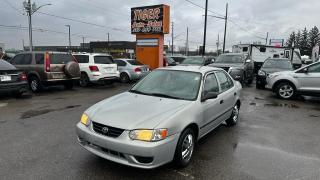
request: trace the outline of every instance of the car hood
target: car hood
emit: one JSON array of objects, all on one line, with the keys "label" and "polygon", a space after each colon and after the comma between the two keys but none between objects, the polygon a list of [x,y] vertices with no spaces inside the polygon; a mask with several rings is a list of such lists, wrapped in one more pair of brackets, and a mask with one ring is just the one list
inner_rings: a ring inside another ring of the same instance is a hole
[{"label": "car hood", "polygon": [[277,72],[291,72],[289,71],[288,70],[288,69],[274,68],[262,68],[261,70],[269,74]]},{"label": "car hood", "polygon": [[229,67],[230,68],[231,67],[240,68],[244,68],[244,65],[239,63],[214,63],[210,65],[210,66],[222,68]]},{"label": "car hood", "polygon": [[187,106],[187,105],[192,103],[192,101],[179,100],[173,99],[156,97],[125,92],[125,93],[120,94],[104,100],[98,103],[91,107],[85,112],[89,117],[92,121],[96,122],[113,127],[130,130],[135,129],[143,128],[150,129],[154,128],[164,120],[168,119],[177,112],[181,110]]}]

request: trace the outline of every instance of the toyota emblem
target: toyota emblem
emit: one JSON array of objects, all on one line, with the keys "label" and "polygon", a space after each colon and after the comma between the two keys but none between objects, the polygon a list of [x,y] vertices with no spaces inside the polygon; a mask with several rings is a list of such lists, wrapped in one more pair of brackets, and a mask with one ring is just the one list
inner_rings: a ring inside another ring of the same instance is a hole
[{"label": "toyota emblem", "polygon": [[108,133],[109,130],[108,127],[104,127],[103,126],[102,131],[104,134]]}]

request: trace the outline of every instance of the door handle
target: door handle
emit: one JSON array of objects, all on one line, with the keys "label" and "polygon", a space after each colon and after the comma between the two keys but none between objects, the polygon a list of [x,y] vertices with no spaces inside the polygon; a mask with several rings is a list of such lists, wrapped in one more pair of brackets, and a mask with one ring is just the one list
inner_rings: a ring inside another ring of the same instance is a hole
[{"label": "door handle", "polygon": [[220,104],[223,104],[224,102],[224,100],[222,100],[221,99]]}]

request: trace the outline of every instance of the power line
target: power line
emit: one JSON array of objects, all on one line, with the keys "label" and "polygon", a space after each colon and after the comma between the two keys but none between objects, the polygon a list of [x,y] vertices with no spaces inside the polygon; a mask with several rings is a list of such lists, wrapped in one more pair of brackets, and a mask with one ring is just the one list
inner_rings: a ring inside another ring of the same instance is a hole
[{"label": "power line", "polygon": [[6,0],[4,0],[5,3],[10,6],[10,7],[18,12],[20,13],[18,14],[22,14],[22,11],[17,8],[12,4],[8,1]]}]

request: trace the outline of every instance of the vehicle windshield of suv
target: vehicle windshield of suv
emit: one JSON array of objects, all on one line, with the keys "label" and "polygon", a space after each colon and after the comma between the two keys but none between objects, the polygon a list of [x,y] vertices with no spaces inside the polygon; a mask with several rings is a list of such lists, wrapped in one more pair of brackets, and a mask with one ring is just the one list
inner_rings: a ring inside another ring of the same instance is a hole
[{"label": "vehicle windshield of suv", "polygon": [[136,60],[129,60],[126,62],[128,62],[132,65],[145,65]]},{"label": "vehicle windshield of suv", "polygon": [[113,57],[107,56],[94,56],[94,60],[95,64],[113,64],[115,63],[113,59],[111,58]]},{"label": "vehicle windshield of suv", "polygon": [[182,71],[170,70],[156,70],[152,72],[141,81],[134,86],[130,91],[130,92],[134,93],[147,95],[168,98],[176,99],[191,100],[196,100],[198,93],[200,85],[201,79],[201,73],[193,72]]},{"label": "vehicle windshield of suv", "polygon": [[242,55],[220,55],[215,61],[215,63],[244,63],[244,59]]},{"label": "vehicle windshield of suv", "polygon": [[74,60],[71,54],[55,54],[55,53],[51,55],[51,60],[50,58],[51,64],[65,64],[71,61],[75,61]]},{"label": "vehicle windshield of suv", "polygon": [[204,63],[204,59],[201,57],[188,57],[184,60],[183,60],[181,64],[185,64],[196,65],[203,65]]},{"label": "vehicle windshield of suv", "polygon": [[293,70],[292,63],[291,64],[290,60],[286,60],[272,59],[267,59],[263,65],[262,68],[275,68],[284,69]]}]

